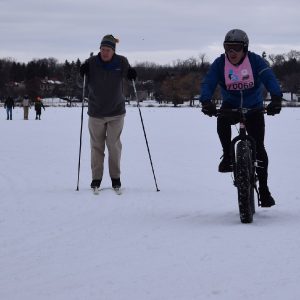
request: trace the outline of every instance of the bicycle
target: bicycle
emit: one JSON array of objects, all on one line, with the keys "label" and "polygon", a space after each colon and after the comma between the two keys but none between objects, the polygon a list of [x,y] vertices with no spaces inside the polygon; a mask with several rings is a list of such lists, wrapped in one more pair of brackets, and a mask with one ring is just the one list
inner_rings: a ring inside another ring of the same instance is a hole
[{"label": "bicycle", "polygon": [[[218,109],[216,116],[228,116],[237,118],[239,124],[238,135],[232,139],[230,147],[230,154],[232,159],[234,186],[237,186],[240,219],[242,223],[252,223],[255,212],[254,189],[257,193],[257,188],[256,184],[257,180],[256,169],[258,166],[258,162],[256,158],[256,144],[254,138],[247,133],[245,124],[247,116],[247,113],[265,113],[265,108],[241,108],[232,108]],[[258,196],[258,206],[260,206],[260,201]]]}]

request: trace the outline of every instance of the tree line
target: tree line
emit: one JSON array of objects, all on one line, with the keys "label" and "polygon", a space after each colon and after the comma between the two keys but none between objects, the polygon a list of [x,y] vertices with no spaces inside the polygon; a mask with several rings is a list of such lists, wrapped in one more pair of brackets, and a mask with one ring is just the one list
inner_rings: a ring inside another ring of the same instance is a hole
[{"label": "tree line", "polygon": [[[4,58],[0,60],[0,100],[10,95],[16,99],[21,98],[27,95],[31,98],[39,96],[44,97],[56,97],[64,99],[70,102],[75,101],[80,101],[82,93],[82,79],[79,75],[79,70],[82,62],[78,59],[70,62],[67,59],[63,64],[54,58],[35,59],[27,63],[23,63],[17,62],[13,59]],[[201,82],[210,67],[210,63],[206,59],[205,54],[201,54],[197,57],[192,57],[185,60],[178,60],[169,65],[160,65],[148,62],[139,63],[135,65],[138,75],[138,79],[136,85],[142,99],[152,97],[158,101],[163,102],[171,102],[175,105],[188,101],[192,104],[196,96],[199,95]],[[300,92],[300,51],[292,50],[290,52],[277,55],[262,53],[262,57],[266,60],[275,73],[281,84],[283,91],[294,94]],[[124,92],[128,100],[135,98],[130,82],[126,81],[124,84]],[[220,98],[220,91],[217,89],[214,96],[215,100]]]},{"label": "tree line", "polygon": [[57,59],[53,58],[35,59],[27,63],[21,63],[9,58],[0,59],[0,99],[10,96],[17,98],[21,98],[27,95],[32,99],[38,96],[45,97],[58,97],[62,98],[66,97],[69,99],[75,98],[78,94],[79,89],[77,80],[79,69],[81,64],[80,60],[69,62],[67,60],[63,63],[59,63]]}]

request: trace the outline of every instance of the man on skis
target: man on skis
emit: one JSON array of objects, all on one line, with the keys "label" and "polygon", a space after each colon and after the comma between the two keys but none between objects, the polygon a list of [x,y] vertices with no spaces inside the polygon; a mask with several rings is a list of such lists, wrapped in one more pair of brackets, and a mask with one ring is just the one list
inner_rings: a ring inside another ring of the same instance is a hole
[{"label": "man on skis", "polygon": [[113,189],[120,189],[121,185],[120,174],[121,174],[120,167],[121,154],[122,146],[120,138],[124,123],[125,111],[125,98],[123,94],[123,79],[135,80],[137,75],[135,70],[130,66],[126,57],[119,55],[115,53],[116,45],[119,41],[112,35],[105,35],[100,44],[100,52],[96,55],[92,56],[81,66],[80,70],[81,76],[86,75],[88,92],[88,113],[89,117],[88,124],[90,136],[92,177],[91,188],[98,189],[101,183],[103,175],[103,168],[105,152],[105,143],[108,149],[108,154],[109,172]]}]

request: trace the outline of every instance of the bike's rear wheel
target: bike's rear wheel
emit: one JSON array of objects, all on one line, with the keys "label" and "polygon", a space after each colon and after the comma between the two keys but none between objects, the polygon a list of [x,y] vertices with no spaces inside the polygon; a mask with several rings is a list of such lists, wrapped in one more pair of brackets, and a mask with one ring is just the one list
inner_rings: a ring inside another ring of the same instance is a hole
[{"label": "bike's rear wheel", "polygon": [[255,212],[254,194],[253,179],[253,166],[251,152],[250,141],[240,141],[236,147],[236,176],[235,180],[238,191],[238,199],[239,207],[240,219],[242,223],[252,223],[253,219],[253,215]]}]

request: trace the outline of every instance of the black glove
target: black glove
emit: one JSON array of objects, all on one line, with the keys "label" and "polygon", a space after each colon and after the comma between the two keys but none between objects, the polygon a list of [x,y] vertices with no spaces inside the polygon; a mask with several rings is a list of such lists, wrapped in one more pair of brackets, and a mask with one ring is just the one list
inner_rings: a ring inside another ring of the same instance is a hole
[{"label": "black glove", "polygon": [[130,67],[131,68],[128,68],[127,78],[130,80],[134,80],[135,82],[137,75],[137,73],[135,69]]},{"label": "black glove", "polygon": [[271,115],[274,116],[275,114],[279,114],[281,110],[282,104],[282,98],[278,96],[272,95],[271,97],[271,101],[267,107],[266,106],[267,115]]},{"label": "black glove", "polygon": [[206,101],[208,102],[203,102],[202,105],[202,112],[206,115],[211,116],[209,117],[215,116],[217,112],[215,103],[214,103],[210,101]]},{"label": "black glove", "polygon": [[89,71],[89,65],[87,61],[81,65],[80,68],[80,73],[81,77],[84,77],[84,75],[88,75]]}]

